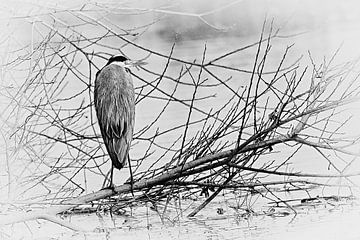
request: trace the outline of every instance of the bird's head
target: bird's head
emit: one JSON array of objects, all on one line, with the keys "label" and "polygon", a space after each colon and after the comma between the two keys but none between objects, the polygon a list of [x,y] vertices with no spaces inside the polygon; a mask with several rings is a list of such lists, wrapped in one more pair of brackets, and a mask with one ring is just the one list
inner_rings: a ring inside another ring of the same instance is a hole
[{"label": "bird's head", "polygon": [[121,55],[117,55],[110,57],[106,65],[108,65],[113,64],[121,66],[125,68],[125,67],[127,68],[132,66],[133,65],[131,61],[126,57]]},{"label": "bird's head", "polygon": [[142,65],[146,65],[147,63],[142,60],[134,61],[131,60],[124,56],[120,55],[116,55],[111,57],[110,57],[106,65],[107,66],[111,64],[113,64],[121,66],[128,69],[131,68],[136,67],[134,68],[138,69],[138,67]]}]

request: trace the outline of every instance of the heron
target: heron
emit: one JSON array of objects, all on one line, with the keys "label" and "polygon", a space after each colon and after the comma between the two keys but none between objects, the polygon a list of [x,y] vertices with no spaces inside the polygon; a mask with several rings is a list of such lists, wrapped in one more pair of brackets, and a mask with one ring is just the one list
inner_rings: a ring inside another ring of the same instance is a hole
[{"label": "heron", "polygon": [[130,148],[133,136],[135,117],[135,95],[133,83],[130,72],[131,61],[126,57],[118,55],[110,57],[106,65],[96,73],[94,95],[94,103],[97,117],[102,137],[108,153],[112,162],[110,173],[110,183],[109,187],[113,189],[113,172],[115,168],[120,170],[129,163],[131,182],[131,189],[133,186],[133,181],[129,153]]}]

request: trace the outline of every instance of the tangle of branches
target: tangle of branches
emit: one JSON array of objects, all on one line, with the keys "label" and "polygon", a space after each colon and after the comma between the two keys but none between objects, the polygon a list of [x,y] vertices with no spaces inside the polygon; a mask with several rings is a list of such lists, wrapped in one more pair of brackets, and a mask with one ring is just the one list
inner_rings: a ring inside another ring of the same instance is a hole
[{"label": "tangle of branches", "polygon": [[[265,22],[258,40],[251,44],[236,46],[231,50],[216,54],[210,53],[207,44],[203,45],[202,54],[193,57],[178,57],[176,43],[165,53],[138,43],[149,24],[132,29],[124,29],[110,24],[104,16],[99,17],[84,9],[55,11],[43,16],[22,17],[32,25],[34,32],[42,36],[42,40],[27,46],[31,51],[20,49],[12,60],[4,65],[5,69],[14,71],[20,68],[24,81],[15,88],[6,88],[6,96],[12,101],[6,110],[7,116],[3,125],[15,160],[7,164],[20,166],[17,171],[9,173],[8,192],[16,191],[15,181],[20,183],[23,196],[42,203],[63,203],[50,213],[59,213],[81,204],[94,203],[120,207],[142,201],[156,202],[173,198],[188,198],[197,199],[204,195],[207,199],[188,215],[193,216],[222,191],[271,192],[270,186],[288,184],[290,188],[306,190],[304,179],[342,177],[352,186],[350,177],[359,173],[348,171],[353,161],[338,162],[342,155],[355,156],[348,148],[358,141],[357,137],[347,138],[342,130],[349,119],[344,116],[344,106],[358,98],[359,90],[354,78],[351,74],[357,62],[334,65],[334,58],[316,64],[309,53],[308,58],[313,62],[308,66],[303,66],[301,58],[293,61],[288,60],[293,46],[286,46],[278,60],[271,57],[272,41],[278,39],[278,31],[272,29],[272,23]],[[136,129],[130,154],[134,176],[134,197],[130,193],[129,178],[122,184],[116,183],[115,192],[105,189],[92,193],[100,189],[111,164],[100,134],[93,106],[93,91],[95,74],[105,63],[107,58],[116,54],[122,54],[131,58],[135,55],[149,63],[132,72],[136,90]],[[325,161],[333,172],[329,174],[305,173],[288,170],[289,164],[308,150],[314,150],[318,157],[310,161]],[[244,56],[244,52],[251,53],[250,68],[231,63]],[[285,180],[268,180],[268,176],[286,176]],[[83,28],[93,26],[92,34],[84,34]],[[73,20],[65,22],[64,14]]]}]

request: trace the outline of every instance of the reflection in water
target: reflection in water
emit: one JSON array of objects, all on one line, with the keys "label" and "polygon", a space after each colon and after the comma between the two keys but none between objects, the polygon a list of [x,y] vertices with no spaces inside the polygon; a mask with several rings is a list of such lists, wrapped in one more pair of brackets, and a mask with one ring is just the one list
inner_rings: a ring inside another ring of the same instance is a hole
[{"label": "reflection in water", "polygon": [[[183,211],[183,217],[178,209],[170,207],[166,214],[162,214],[163,207],[159,206],[157,212],[149,205],[135,207],[122,215],[111,215],[107,213],[73,215],[65,218],[73,223],[80,224],[93,232],[76,233],[48,222],[41,221],[38,223],[28,222],[31,232],[14,232],[11,239],[18,239],[22,236],[27,236],[26,239],[46,239],[50,236],[56,239],[102,239],[106,240],[125,239],[137,240],[150,239],[156,240],[161,239],[177,240],[184,239],[243,239],[250,240],[273,239],[359,239],[360,231],[355,231],[360,214],[360,203],[352,200],[346,200],[329,204],[306,206],[298,209],[298,215],[290,214],[276,217],[264,208],[256,214],[242,214],[230,207],[229,202],[215,200],[195,218],[189,218],[185,217],[187,211]],[[189,212],[199,203],[182,201],[184,209],[190,205]],[[216,210],[220,207],[224,209],[224,214],[219,214]],[[276,208],[276,212],[284,211],[284,209]],[[339,234],[339,233],[348,233],[347,237]]]}]

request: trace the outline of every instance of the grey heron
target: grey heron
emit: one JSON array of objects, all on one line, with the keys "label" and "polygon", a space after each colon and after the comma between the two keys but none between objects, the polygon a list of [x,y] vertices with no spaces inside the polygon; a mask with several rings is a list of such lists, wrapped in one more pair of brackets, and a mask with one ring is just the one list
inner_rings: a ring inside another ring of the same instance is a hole
[{"label": "grey heron", "polygon": [[[131,66],[129,59],[123,56],[113,56],[108,61],[106,65],[100,70],[96,74],[94,94],[94,101],[96,113],[102,136],[108,153],[112,162],[110,177],[110,188],[113,188],[113,168],[121,169],[130,161],[129,156],[129,151],[133,135],[135,116],[135,95],[132,78],[128,67]],[[130,168],[131,186],[133,183],[131,170]]]}]

